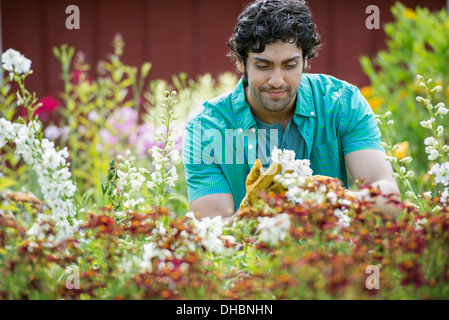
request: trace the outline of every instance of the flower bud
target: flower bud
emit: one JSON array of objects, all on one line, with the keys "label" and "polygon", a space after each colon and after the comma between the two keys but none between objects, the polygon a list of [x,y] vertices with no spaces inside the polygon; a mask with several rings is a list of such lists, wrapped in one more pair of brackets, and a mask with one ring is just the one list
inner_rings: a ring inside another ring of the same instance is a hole
[{"label": "flower bud", "polygon": [[414,177],[415,173],[414,175],[414,171],[410,171],[412,170],[408,171],[406,175],[405,174],[405,178],[410,178]]},{"label": "flower bud", "polygon": [[412,191],[408,191],[405,193],[406,197],[410,198],[414,197],[414,193]]},{"label": "flower bud", "polygon": [[443,89],[442,86],[436,86],[430,91],[432,92],[436,92],[434,91],[438,92],[442,92]]}]

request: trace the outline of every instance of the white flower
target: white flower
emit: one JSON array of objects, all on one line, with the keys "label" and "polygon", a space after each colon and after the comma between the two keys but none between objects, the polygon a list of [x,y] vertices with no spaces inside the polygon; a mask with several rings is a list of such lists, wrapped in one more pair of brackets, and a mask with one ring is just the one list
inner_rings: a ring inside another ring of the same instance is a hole
[{"label": "white flower", "polygon": [[449,110],[446,108],[442,107],[438,109],[436,113],[436,115],[440,115],[441,117],[446,114]]},{"label": "white flower", "polygon": [[338,219],[337,225],[344,227],[349,227],[350,223],[351,220],[349,216],[346,215],[347,211],[348,213],[348,208],[343,211],[337,208],[337,209],[334,210],[334,214]]},{"label": "white flower", "polygon": [[435,92],[441,92],[443,90],[442,86],[438,86],[440,85],[436,86],[432,89],[431,88],[431,92],[437,91]]},{"label": "white flower", "polygon": [[179,151],[177,150],[173,150],[170,154],[171,161],[174,163],[177,163],[180,158],[179,155]]},{"label": "white flower", "polygon": [[432,118],[426,121],[422,121],[421,120],[420,125],[425,128],[432,129],[432,125],[435,121],[435,118]]},{"label": "white flower", "polygon": [[449,184],[449,162],[446,162],[442,164],[441,165],[437,163],[433,165],[431,169],[428,173],[431,174],[435,175],[435,183],[440,183],[446,186],[447,185]]},{"label": "white flower", "polygon": [[47,139],[54,140],[58,139],[61,135],[62,134],[62,130],[58,127],[54,125],[51,125],[47,127],[44,132],[44,135]]},{"label": "white flower", "polygon": [[428,159],[429,160],[433,161],[433,160],[437,159],[439,155],[439,151],[435,149],[432,149],[429,154]]},{"label": "white flower", "polygon": [[99,116],[97,112],[95,110],[91,110],[93,111],[89,112],[88,116],[88,120],[92,122],[97,122],[99,120]]},{"label": "white flower", "polygon": [[223,227],[224,223],[221,216],[217,216],[212,219],[210,217],[206,217],[199,220],[196,218],[193,212],[189,212],[185,215],[192,220],[194,227],[195,232],[196,232],[201,240],[201,244],[211,253],[228,255],[229,254],[233,254],[234,250],[233,248],[226,248],[224,240],[235,244],[235,239],[231,236],[223,236]]},{"label": "white flower", "polygon": [[[67,148],[57,151],[55,150],[54,143],[45,138],[41,141],[36,139],[36,135],[40,133],[41,125],[39,122],[32,121],[27,124],[12,123],[0,118],[0,145],[5,141],[12,141],[16,147],[14,152],[22,157],[27,164],[33,168],[37,176],[37,182],[41,189],[43,197],[50,209],[51,215],[41,215],[46,219],[54,221],[58,232],[58,236],[57,241],[62,240],[73,233],[80,223],[75,217],[76,213],[75,207],[72,198],[77,189],[70,180],[71,175],[66,165],[66,159],[68,156]],[[33,225],[29,234],[37,237],[41,236],[37,225]],[[72,225],[70,225],[68,217],[70,217]]]},{"label": "white flower", "polygon": [[424,140],[424,144],[428,146],[434,146],[438,143],[434,137],[432,136],[430,137],[429,137]]},{"label": "white flower", "polygon": [[288,233],[290,226],[290,217],[287,213],[283,213],[277,215],[273,217],[260,217],[257,219],[259,222],[257,229],[260,233],[260,240],[272,246],[276,245],[279,241],[283,241]]},{"label": "white flower", "polygon": [[446,187],[442,192],[440,200],[440,203],[445,203],[449,197],[449,187]]},{"label": "white flower", "polygon": [[12,72],[10,73],[15,72],[18,74],[26,73],[30,71],[31,65],[31,60],[30,60],[26,58],[17,51],[13,49],[9,49],[3,53],[2,56],[2,67],[7,71]]}]

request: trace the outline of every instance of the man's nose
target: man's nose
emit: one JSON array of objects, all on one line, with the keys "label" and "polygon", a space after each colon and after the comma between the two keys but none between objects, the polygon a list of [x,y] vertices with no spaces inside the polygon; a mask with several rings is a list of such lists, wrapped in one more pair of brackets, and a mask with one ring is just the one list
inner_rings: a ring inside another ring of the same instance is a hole
[{"label": "man's nose", "polygon": [[271,75],[270,74],[270,78],[268,82],[269,85],[275,88],[279,88],[280,87],[284,84],[284,80],[282,72],[279,68],[275,68]]}]

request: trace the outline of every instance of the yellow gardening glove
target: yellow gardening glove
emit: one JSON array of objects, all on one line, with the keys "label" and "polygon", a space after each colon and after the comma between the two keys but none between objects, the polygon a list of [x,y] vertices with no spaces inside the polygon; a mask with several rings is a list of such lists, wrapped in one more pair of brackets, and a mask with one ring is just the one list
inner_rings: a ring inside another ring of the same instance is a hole
[{"label": "yellow gardening glove", "polygon": [[281,172],[282,168],[281,164],[276,163],[272,163],[270,167],[264,172],[263,167],[259,159],[256,160],[250,172],[247,177],[246,182],[246,194],[244,198],[241,202],[240,207],[241,208],[248,205],[252,205],[257,202],[262,191],[266,193],[273,191],[278,193],[285,188],[279,183],[273,181],[275,175]]},{"label": "yellow gardening glove", "polygon": [[[275,175],[281,172],[282,168],[282,164],[274,163],[264,172],[262,165],[259,159],[257,159],[246,179],[246,194],[240,205],[240,209],[248,205],[253,205],[260,198],[260,194],[262,191],[266,193],[273,192],[278,194],[286,189],[282,184],[273,181]],[[351,191],[347,190],[339,179],[321,175],[314,175],[311,179],[315,181],[326,182],[331,189],[338,190],[343,189],[344,194],[351,200],[356,200],[355,196]]]}]

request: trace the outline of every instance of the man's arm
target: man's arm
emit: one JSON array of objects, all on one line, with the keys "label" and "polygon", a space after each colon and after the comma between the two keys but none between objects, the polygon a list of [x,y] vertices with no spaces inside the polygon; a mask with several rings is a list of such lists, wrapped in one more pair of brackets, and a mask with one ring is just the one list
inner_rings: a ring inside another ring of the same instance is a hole
[{"label": "man's arm", "polygon": [[[395,179],[393,176],[393,171],[390,163],[385,159],[385,155],[382,151],[374,150],[360,150],[347,154],[345,157],[346,164],[351,175],[354,180],[358,179],[365,184],[372,184],[373,187],[379,187],[382,194],[388,195],[392,193],[400,199],[400,192]],[[386,203],[386,199],[382,197],[378,197],[376,204],[379,210],[390,214],[395,217],[399,216],[400,210],[393,205]],[[353,191],[354,195],[359,199],[367,197],[367,193],[362,190],[360,191]]]},{"label": "man's arm", "polygon": [[199,218],[221,216],[224,218],[228,218],[234,215],[234,204],[235,206],[233,195],[229,193],[218,193],[201,197],[192,201],[190,204],[190,210],[199,216]]}]

